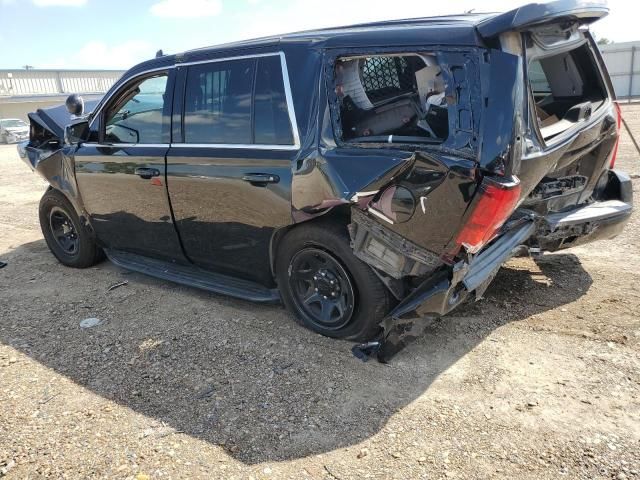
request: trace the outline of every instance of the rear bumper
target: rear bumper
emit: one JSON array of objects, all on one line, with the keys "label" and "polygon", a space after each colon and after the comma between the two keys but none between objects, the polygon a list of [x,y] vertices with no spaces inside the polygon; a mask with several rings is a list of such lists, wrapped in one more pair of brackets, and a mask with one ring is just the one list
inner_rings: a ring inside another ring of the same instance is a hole
[{"label": "rear bumper", "polygon": [[430,322],[450,312],[471,295],[480,298],[503,264],[521,248],[539,247],[543,250],[552,251],[600,239],[612,238],[619,234],[629,219],[633,208],[631,179],[623,172],[609,171],[599,190],[602,200],[561,213],[555,213],[542,217],[524,217],[468,263],[460,262],[452,268],[443,269],[430,277],[397,305],[382,322],[384,332],[378,340],[366,344],[357,345],[352,349],[355,355],[363,359],[375,353],[379,361],[386,362],[423,332]]},{"label": "rear bumper", "polygon": [[631,178],[623,172],[613,170],[608,172],[608,180],[602,189],[605,199],[563,212],[548,214],[541,222],[535,236],[531,239],[531,246],[539,247],[543,251],[555,251],[603,239],[611,239],[618,235],[623,229],[630,217],[633,209],[633,198]]},{"label": "rear bumper", "polygon": [[526,219],[504,234],[478,255],[468,264],[460,262],[451,269],[446,269],[432,276],[405,298],[383,321],[384,337],[368,344],[355,346],[353,350],[357,357],[363,358],[375,352],[379,361],[386,362],[421,334],[431,321],[451,311],[463,302],[471,293],[478,297],[482,295],[501,267],[520,247],[525,244],[537,228],[533,219]]}]

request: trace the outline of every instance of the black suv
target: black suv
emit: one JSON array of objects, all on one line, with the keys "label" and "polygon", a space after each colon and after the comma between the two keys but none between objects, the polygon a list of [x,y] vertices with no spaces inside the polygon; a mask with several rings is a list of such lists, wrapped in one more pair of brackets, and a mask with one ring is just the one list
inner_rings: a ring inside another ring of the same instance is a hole
[{"label": "black suv", "polygon": [[621,116],[601,56],[586,26],[607,14],[606,4],[583,0],[564,0],[543,5],[531,4],[504,14],[481,14],[401,20],[291,34],[156,57],[129,70],[87,115],[80,98],[71,96],[65,107],[33,112],[26,161],[51,183],[40,204],[40,221],[47,244],[62,264],[81,268],[93,265],[105,255],[117,265],[180,283],[259,302],[283,302],[302,324],[324,335],[365,342],[353,351],[387,360],[432,319],[447,313],[468,298],[480,298],[502,264],[515,254],[556,250],[618,234],[631,214],[632,194],[630,179],[614,168]]}]

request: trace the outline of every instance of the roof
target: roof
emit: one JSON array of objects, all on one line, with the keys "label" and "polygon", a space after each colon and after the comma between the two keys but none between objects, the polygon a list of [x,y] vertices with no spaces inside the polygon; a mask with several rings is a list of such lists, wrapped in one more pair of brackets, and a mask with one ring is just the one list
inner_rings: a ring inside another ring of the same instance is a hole
[{"label": "roof", "polygon": [[297,32],[258,38],[199,48],[172,55],[168,55],[147,61],[133,68],[147,69],[167,65],[176,62],[197,60],[202,57],[213,57],[251,49],[285,46],[342,47],[377,46],[444,44],[457,46],[466,45],[478,45],[483,42],[475,30],[476,24],[497,14],[473,13],[468,14],[394,20],[327,28]]},{"label": "roof", "polygon": [[465,40],[472,44],[477,44],[477,37],[475,33],[475,26],[481,21],[496,14],[482,14],[474,13],[468,14],[392,20],[333,27],[289,33],[208,47],[187,51],[185,55],[205,51],[213,53],[219,50],[227,50],[272,45],[282,43],[292,44],[296,43],[323,44],[330,46],[353,46],[350,44],[361,44],[374,45],[378,43],[385,45],[397,35],[409,29],[421,44],[432,43],[425,40],[423,34],[427,34],[427,39],[436,38],[442,43],[456,43],[460,36],[447,37],[452,28],[457,31],[466,33]]},{"label": "roof", "polygon": [[585,24],[595,21],[608,13],[606,0],[557,0],[547,3],[531,3],[504,13],[471,13],[454,15],[393,20],[297,32],[248,40],[191,50],[179,54],[160,57],[134,67],[133,71],[165,66],[177,62],[195,61],[220,56],[241,55],[243,51],[250,49],[303,46],[320,48],[385,47],[421,45],[484,46],[484,38],[491,38],[505,31],[522,29],[535,25],[563,18],[574,18]]}]

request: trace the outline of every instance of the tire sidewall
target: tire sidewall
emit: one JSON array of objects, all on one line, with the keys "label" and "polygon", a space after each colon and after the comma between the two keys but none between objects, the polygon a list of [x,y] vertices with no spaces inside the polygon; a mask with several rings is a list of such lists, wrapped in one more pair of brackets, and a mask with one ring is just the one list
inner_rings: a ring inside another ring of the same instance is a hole
[{"label": "tire sidewall", "polygon": [[[96,249],[94,241],[87,229],[82,224],[75,210],[71,204],[62,193],[55,190],[50,190],[45,193],[40,202],[39,217],[42,233],[49,248],[56,258],[63,264],[71,267],[82,268],[89,266],[95,263],[95,256]],[[79,240],[77,252],[72,255],[64,251],[57,243],[51,230],[50,221],[50,215],[51,211],[55,206],[64,211],[72,223]]]},{"label": "tire sidewall", "polygon": [[[335,226],[327,227],[310,225],[301,227],[287,235],[277,252],[276,265],[276,275],[283,302],[296,319],[306,327],[323,335],[336,338],[364,340],[368,339],[377,331],[378,326],[388,307],[387,292],[379,289],[381,284],[369,266],[357,259],[351,251],[345,226],[343,233]],[[342,265],[350,279],[354,292],[354,309],[350,322],[340,329],[327,329],[309,321],[305,312],[300,309],[294,299],[289,280],[289,264],[296,252],[307,247],[319,248],[330,254]],[[376,288],[371,289],[373,283]]]}]

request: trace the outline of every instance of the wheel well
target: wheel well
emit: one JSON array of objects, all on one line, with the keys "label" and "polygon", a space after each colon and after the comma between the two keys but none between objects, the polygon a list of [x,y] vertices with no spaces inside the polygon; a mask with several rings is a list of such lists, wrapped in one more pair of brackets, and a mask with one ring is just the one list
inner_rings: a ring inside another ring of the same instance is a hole
[{"label": "wheel well", "polygon": [[84,209],[79,208],[78,201],[72,197],[66,192],[49,185],[44,193],[55,191],[64,196],[71,205],[78,217],[80,221],[89,231],[92,236],[97,240],[95,236],[95,231],[92,226],[90,222],[88,217],[84,213]]},{"label": "wheel well", "polygon": [[351,221],[350,206],[346,205],[335,207],[325,213],[311,219],[280,228],[274,232],[271,239],[270,250],[270,257],[269,261],[272,275],[275,279],[276,271],[275,266],[278,249],[282,241],[288,234],[294,230],[305,226],[321,224],[343,225],[346,228]]}]

